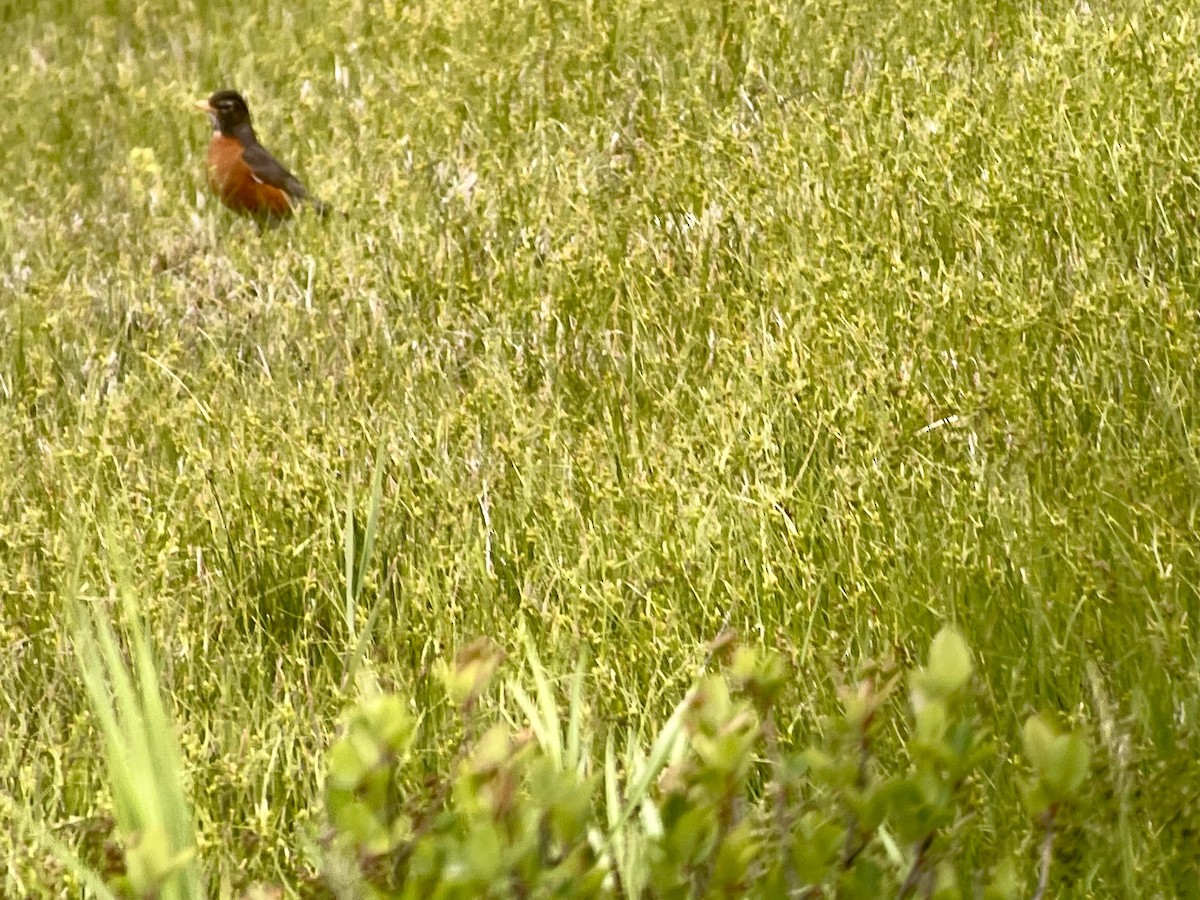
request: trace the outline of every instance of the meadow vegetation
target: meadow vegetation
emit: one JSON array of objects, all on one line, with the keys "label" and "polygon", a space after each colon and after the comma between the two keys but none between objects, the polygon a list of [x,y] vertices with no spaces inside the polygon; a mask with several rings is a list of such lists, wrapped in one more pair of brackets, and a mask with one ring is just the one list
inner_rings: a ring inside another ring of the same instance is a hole
[{"label": "meadow vegetation", "polygon": [[[1086,790],[1056,838],[1053,896],[1180,896],[1192,893],[1200,808],[1200,663],[1190,623],[1200,614],[1197,247],[1200,21],[1190,3],[729,0],[160,2],[50,0],[0,5],[5,91],[0,131],[0,691],[0,894],[60,897],[80,880],[57,847],[102,870],[122,867],[116,821],[135,814],[114,774],[113,735],[89,696],[172,720],[209,895],[236,896],[257,883],[317,892],[331,752],[364,696],[402,698],[406,784],[413,790],[460,762],[464,728],[444,664],[482,636],[586,723],[595,773],[605,771],[605,746],[651,748],[696,679],[712,670],[711,642],[729,630],[788,671],[772,701],[773,733],[782,749],[829,745],[850,686],[919,666],[946,623],[972,648],[969,708],[1000,751],[976,762],[954,820],[960,857],[985,869],[1007,858],[1024,893],[1034,891],[1041,839],[1015,773],[1030,770],[1029,720],[1084,735],[1092,750]],[[263,142],[340,213],[262,231],[217,205],[202,182],[207,123],[188,104],[223,86],[244,92]],[[890,695],[871,749],[882,770],[913,763],[906,690]],[[480,688],[476,714],[520,727],[541,704],[513,696],[519,676]],[[120,686],[122,653],[164,706]],[[105,621],[122,623],[106,656]]]}]

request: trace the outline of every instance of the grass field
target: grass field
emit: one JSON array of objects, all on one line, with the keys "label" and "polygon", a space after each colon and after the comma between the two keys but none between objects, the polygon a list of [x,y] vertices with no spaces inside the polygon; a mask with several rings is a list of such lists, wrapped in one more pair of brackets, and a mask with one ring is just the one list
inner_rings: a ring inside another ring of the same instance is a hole
[{"label": "grass field", "polygon": [[[523,627],[556,673],[590,652],[586,690],[604,727],[651,735],[685,691],[722,626],[783,651],[798,671],[786,734],[805,739],[834,707],[836,684],[873,660],[909,664],[943,622],[955,622],[978,654],[978,703],[1005,747],[1037,709],[1087,730],[1095,750],[1091,790],[1055,861],[1055,897],[1192,895],[1200,810],[1200,666],[1192,624],[1199,614],[1200,406],[1197,399],[1200,20],[1187,2],[723,2],[447,0],[144,4],[87,1],[0,5],[5,47],[0,183],[0,822],[0,887],[5,896],[60,896],[70,883],[35,825],[93,853],[112,809],[98,738],[71,650],[64,604],[76,596],[102,610],[127,582],[147,617],[181,740],[213,895],[263,880],[294,888],[311,875],[305,847],[319,826],[322,757],[353,694],[344,663],[371,610],[378,614],[365,655],[384,686],[406,695],[424,724],[416,766],[439,767],[456,736],[431,666],[475,636],[492,636],[520,663]],[[208,123],[187,104],[226,85],[246,94],[262,141],[343,214],[260,232],[215,204],[202,181]],[[1014,783],[997,781],[996,801],[973,810],[979,852],[1036,858]],[[345,560],[366,536],[375,459],[384,472],[374,550],[365,568]]]}]

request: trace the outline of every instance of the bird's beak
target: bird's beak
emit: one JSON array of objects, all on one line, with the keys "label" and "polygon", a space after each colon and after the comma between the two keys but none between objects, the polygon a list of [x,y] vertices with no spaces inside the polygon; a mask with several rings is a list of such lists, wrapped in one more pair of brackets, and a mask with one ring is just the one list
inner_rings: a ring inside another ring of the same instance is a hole
[{"label": "bird's beak", "polygon": [[210,104],[207,100],[199,100],[193,102],[192,106],[197,110],[206,113],[210,123],[215,131],[219,126],[219,122],[216,110]]}]

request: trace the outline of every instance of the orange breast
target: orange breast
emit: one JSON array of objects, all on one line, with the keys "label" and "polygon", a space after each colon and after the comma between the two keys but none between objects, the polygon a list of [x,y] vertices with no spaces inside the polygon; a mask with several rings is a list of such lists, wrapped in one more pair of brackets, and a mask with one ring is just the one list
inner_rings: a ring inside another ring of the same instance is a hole
[{"label": "orange breast", "polygon": [[288,217],[292,211],[290,199],[284,191],[256,180],[249,165],[244,161],[242,145],[234,138],[218,134],[213,137],[208,147],[207,160],[208,184],[225,205],[236,212],[277,217]]}]

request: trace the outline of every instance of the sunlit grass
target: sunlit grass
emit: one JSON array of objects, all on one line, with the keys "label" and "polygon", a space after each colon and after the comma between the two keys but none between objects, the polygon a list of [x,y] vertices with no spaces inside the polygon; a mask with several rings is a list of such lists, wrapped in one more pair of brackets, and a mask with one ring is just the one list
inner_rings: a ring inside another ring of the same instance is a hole
[{"label": "sunlit grass", "polygon": [[[1179,894],[1195,850],[1200,677],[1191,623],[1197,617],[1196,246],[1197,22],[1186,4],[893,4],[438,3],[293,5],[40,3],[0,11],[10,111],[0,123],[0,615],[0,798],[97,863],[118,803],[69,637],[73,547],[88,535],[80,577],[101,597],[117,592],[109,561],[122,553],[175,721],[207,877],[232,892],[256,882],[306,885],[322,758],[360,670],[409,697],[421,723],[415,769],[444,765],[459,737],[433,674],[437,659],[484,634],[521,659],[524,633],[563,686],[586,649],[586,690],[615,747],[651,745],[705,659],[704,644],[726,626],[781,649],[801,671],[783,738],[806,736],[833,707],[838,679],[865,661],[910,660],[944,621],[954,622],[980,656],[981,706],[1009,738],[1035,709],[1091,725],[1098,750],[1087,827],[1060,840],[1056,875],[1080,894]],[[344,215],[260,233],[208,197],[201,172],[207,126],[187,103],[225,85],[245,93],[264,143]],[[4,892],[58,894],[69,881],[32,830],[0,834]],[[1018,796],[978,813],[1000,852],[1037,853],[1017,841]]]},{"label": "sunlit grass", "polygon": [[140,621],[137,603],[121,572],[117,577],[120,614],[129,635],[132,666],[126,663],[109,619],[113,611],[67,592],[65,609],[72,622],[72,647],[88,697],[90,709],[101,733],[106,764],[105,781],[112,793],[115,816],[115,835],[123,850],[123,870],[120,881],[133,896],[154,896],[172,900],[189,900],[206,896],[195,844],[194,824],[174,722],[163,703],[155,658]]}]

